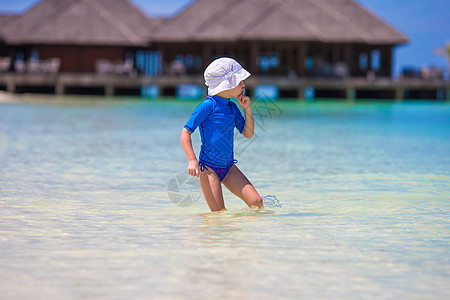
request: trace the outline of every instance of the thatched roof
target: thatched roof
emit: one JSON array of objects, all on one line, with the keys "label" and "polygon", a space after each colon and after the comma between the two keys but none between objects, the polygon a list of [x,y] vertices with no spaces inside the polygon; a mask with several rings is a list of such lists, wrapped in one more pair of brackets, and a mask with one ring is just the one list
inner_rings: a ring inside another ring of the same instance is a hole
[{"label": "thatched roof", "polygon": [[375,44],[387,44],[394,45],[408,42],[408,38],[371,12],[353,0],[197,0],[186,9],[162,27],[152,36],[155,41],[177,41],[181,42],[196,41],[228,41],[251,40],[295,41],[344,42]]},{"label": "thatched roof", "polygon": [[0,12],[0,41],[2,38],[2,33],[4,29],[7,25],[10,21],[11,22],[19,17],[19,15],[11,14],[1,14]]},{"label": "thatched roof", "polygon": [[16,19],[20,15],[12,14],[1,14],[0,12],[0,30],[9,22],[10,22]]},{"label": "thatched roof", "polygon": [[118,45],[144,45],[148,43],[149,36],[160,20],[150,18],[139,9],[127,0],[43,0],[20,16],[6,25],[2,32],[3,36],[7,43],[14,44],[63,44]]}]

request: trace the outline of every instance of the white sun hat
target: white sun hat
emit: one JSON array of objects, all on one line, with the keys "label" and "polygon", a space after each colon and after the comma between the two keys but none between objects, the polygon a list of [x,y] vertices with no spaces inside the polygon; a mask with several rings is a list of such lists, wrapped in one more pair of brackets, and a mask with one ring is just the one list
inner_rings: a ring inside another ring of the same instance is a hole
[{"label": "white sun hat", "polygon": [[249,77],[251,74],[241,66],[238,62],[231,58],[226,57],[222,57],[213,61],[205,70],[204,75],[205,83],[208,88],[208,95],[211,96],[215,95],[223,91],[235,88],[242,81]]}]

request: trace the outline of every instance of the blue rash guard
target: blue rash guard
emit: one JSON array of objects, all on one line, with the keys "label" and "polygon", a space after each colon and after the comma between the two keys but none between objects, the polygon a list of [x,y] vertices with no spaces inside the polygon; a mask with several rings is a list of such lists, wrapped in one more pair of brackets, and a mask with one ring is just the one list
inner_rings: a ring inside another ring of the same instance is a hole
[{"label": "blue rash guard", "polygon": [[224,168],[229,167],[234,164],[234,154],[233,150],[234,134],[234,128],[237,128],[241,134],[244,128],[245,120],[235,103],[231,101],[215,95],[216,96],[209,96],[200,104],[197,107],[184,127],[192,134],[199,125],[202,145],[198,162],[220,168]]}]

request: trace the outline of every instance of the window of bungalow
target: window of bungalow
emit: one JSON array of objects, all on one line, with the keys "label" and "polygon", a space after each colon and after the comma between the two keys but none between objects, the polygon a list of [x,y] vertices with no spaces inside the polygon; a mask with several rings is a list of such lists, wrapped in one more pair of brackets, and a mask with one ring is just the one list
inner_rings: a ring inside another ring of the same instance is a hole
[{"label": "window of bungalow", "polygon": [[259,56],[257,62],[258,60],[258,65],[262,72],[264,73],[272,69],[273,69],[277,68],[280,64],[279,54],[276,52],[273,52],[269,53],[264,53]]},{"label": "window of bungalow", "polygon": [[368,67],[368,57],[367,53],[364,53],[364,52],[359,55],[359,68],[362,70],[366,70]]},{"label": "window of bungalow", "polygon": [[376,49],[371,52],[371,69],[375,71],[379,71],[381,66],[381,52],[377,49]]},{"label": "window of bungalow", "polygon": [[188,70],[192,69],[194,65],[194,59],[192,55],[191,54],[187,54],[186,56],[185,54],[184,61],[185,65]]},{"label": "window of bungalow", "polygon": [[175,59],[175,61],[182,63],[184,63],[184,56],[182,54],[178,54]]},{"label": "window of bungalow", "polygon": [[270,64],[271,68],[277,68],[280,64],[279,54],[275,52],[273,52],[270,56]]},{"label": "window of bungalow", "polygon": [[142,74],[151,76],[155,76],[161,73],[162,69],[162,53],[155,51],[137,51],[135,59],[135,66],[138,71]]},{"label": "window of bungalow", "polygon": [[194,72],[197,71],[201,70],[202,66],[202,59],[201,55],[184,54],[178,54],[175,59],[177,62],[182,63],[186,70]]},{"label": "window of bungalow", "polygon": [[125,55],[125,60],[128,61],[133,61],[134,59],[134,53],[131,51],[127,51]]},{"label": "window of bungalow", "polygon": [[17,53],[16,56],[16,60],[24,61],[25,58],[24,57],[25,55],[23,54],[25,53],[21,51]]},{"label": "window of bungalow", "polygon": [[195,56],[191,54],[187,54],[183,55],[184,54],[178,54],[176,57],[176,61],[182,63],[185,67],[187,70],[200,69],[202,65],[202,59],[200,55],[197,55]]},{"label": "window of bungalow", "polygon": [[31,51],[30,60],[33,61],[39,61],[39,52],[35,49],[33,49],[32,53]]},{"label": "window of bungalow", "polygon": [[202,66],[202,59],[201,55],[197,55],[188,54],[184,55],[178,55],[177,57],[177,61],[182,62],[188,71],[196,71],[201,70]]},{"label": "window of bungalow", "polygon": [[194,66],[196,70],[201,70],[202,68],[202,56],[200,55],[196,55],[194,61]]},{"label": "window of bungalow", "polygon": [[305,58],[305,62],[304,63],[306,70],[312,70],[314,67],[314,58],[311,56],[309,56]]},{"label": "window of bungalow", "polygon": [[272,69],[276,69],[280,64],[280,60],[278,52],[264,52],[257,58],[257,63],[261,71],[264,73]]},{"label": "window of bungalow", "polygon": [[145,52],[143,51],[137,51],[136,54],[136,59],[135,64],[138,70],[143,71],[144,71],[145,67]]}]

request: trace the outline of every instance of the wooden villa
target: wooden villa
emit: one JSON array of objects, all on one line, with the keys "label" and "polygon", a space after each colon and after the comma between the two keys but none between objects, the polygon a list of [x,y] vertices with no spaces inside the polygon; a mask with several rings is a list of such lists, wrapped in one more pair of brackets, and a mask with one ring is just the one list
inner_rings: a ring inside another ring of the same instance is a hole
[{"label": "wooden villa", "polygon": [[[382,77],[391,77],[392,48],[398,45],[408,42],[408,38],[361,6],[353,0],[235,0],[198,0],[161,28],[152,37],[153,46],[165,54],[164,58],[166,65],[179,57],[194,61],[193,66],[187,70],[196,73],[200,73],[213,58],[225,55],[238,58],[254,75],[288,75],[302,77],[324,77],[343,76],[354,77],[365,76],[369,70]],[[202,65],[194,62],[202,60]]]},{"label": "wooden villa", "polygon": [[132,57],[133,52],[139,49],[147,49],[149,37],[160,20],[150,18],[130,2],[126,0],[43,0],[22,15],[5,22],[1,34],[9,49],[10,55],[21,58],[27,61],[35,57],[43,60],[56,57],[62,61],[59,71],[75,73],[96,72],[95,65],[96,61],[101,59],[115,61]]},{"label": "wooden villa", "polygon": [[417,88],[432,92],[427,96],[439,98],[437,89],[448,89],[447,83],[415,84],[393,82],[391,78],[393,47],[409,42],[407,37],[353,0],[197,0],[172,19],[157,19],[148,16],[128,0],[43,0],[21,15],[0,15],[0,67],[0,89],[16,92],[87,93],[112,95],[119,94],[140,94],[142,86],[157,85],[163,95],[172,93],[180,83],[203,85],[202,71],[215,58],[223,56],[234,57],[253,74],[247,85],[250,90],[261,84],[273,84],[280,88],[283,96],[302,98],[306,87],[311,86],[317,88],[319,97],[356,98],[360,97],[405,98],[405,90]]}]

